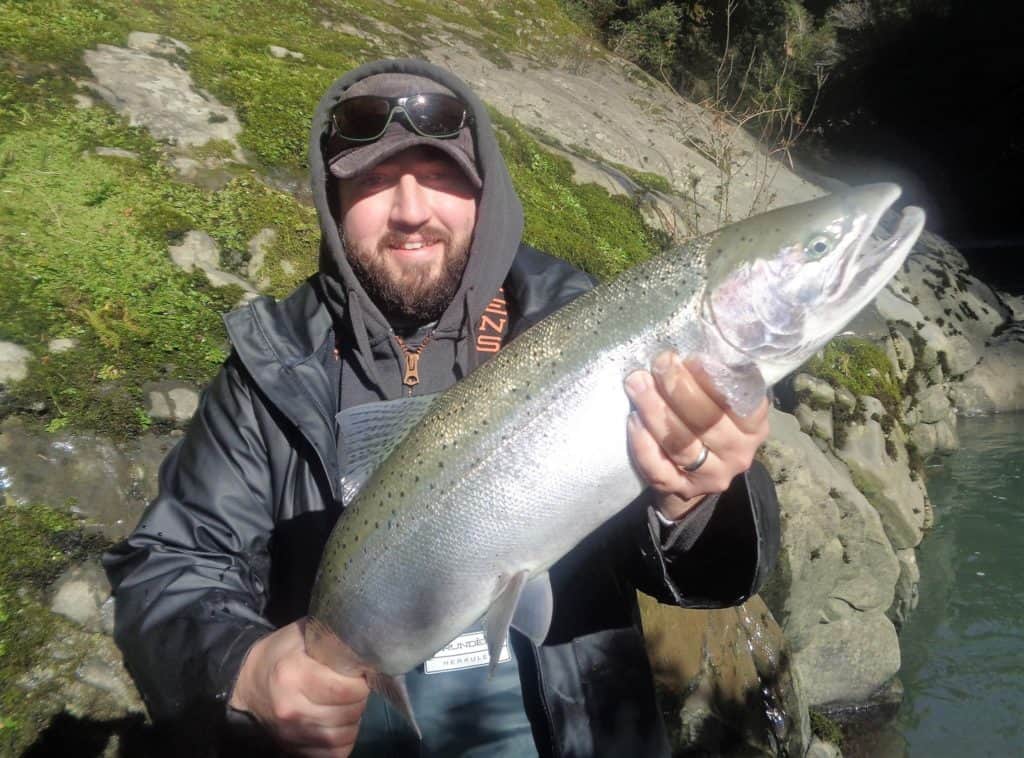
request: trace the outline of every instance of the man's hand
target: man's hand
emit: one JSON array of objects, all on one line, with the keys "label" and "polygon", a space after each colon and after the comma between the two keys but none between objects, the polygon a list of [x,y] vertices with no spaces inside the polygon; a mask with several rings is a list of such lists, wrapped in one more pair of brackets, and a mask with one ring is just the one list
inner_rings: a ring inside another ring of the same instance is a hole
[{"label": "man's hand", "polygon": [[307,655],[304,642],[305,619],[282,628],[255,643],[242,665],[229,705],[238,710],[249,712],[266,727],[280,744],[291,753],[306,756],[327,756],[346,758],[351,752],[356,740],[359,724],[369,693],[365,678],[342,676]]},{"label": "man's hand", "polygon": [[[713,388],[707,375],[696,362],[685,364],[674,351],[665,351],[654,359],[651,373],[639,369],[626,377],[626,390],[635,408],[628,421],[628,437],[631,454],[638,472],[660,496],[658,506],[666,518],[677,519],[697,504],[704,496],[725,491],[734,477],[749,469],[758,446],[767,438],[769,431],[767,398],[750,416],[742,417],[732,412],[723,397]],[[700,463],[704,448],[707,457]]]}]

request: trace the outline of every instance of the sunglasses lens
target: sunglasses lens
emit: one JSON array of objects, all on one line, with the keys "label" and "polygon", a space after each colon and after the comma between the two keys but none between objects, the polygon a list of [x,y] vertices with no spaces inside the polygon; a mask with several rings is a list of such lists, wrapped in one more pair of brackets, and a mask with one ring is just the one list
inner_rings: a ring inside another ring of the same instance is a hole
[{"label": "sunglasses lens", "polygon": [[384,130],[391,108],[390,102],[385,98],[369,95],[353,97],[342,102],[334,109],[333,114],[336,129],[339,135],[346,138],[357,140],[374,139]]},{"label": "sunglasses lens", "polygon": [[431,94],[408,98],[404,106],[411,122],[417,130],[426,135],[439,137],[454,134],[463,126],[466,112],[464,104],[456,98],[442,94]]}]

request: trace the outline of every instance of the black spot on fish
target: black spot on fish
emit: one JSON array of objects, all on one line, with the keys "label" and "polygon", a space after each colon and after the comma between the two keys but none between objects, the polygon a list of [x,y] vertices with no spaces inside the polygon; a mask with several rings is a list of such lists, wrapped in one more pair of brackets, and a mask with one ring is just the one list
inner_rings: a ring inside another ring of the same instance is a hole
[{"label": "black spot on fish", "polygon": [[444,463],[440,461],[438,463],[438,468],[442,468],[444,467]]}]

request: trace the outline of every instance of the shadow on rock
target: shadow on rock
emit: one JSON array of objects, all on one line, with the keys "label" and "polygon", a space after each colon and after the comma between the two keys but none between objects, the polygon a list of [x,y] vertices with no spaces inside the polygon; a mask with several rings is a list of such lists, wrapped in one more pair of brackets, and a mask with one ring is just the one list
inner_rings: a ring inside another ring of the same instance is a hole
[{"label": "shadow on rock", "polygon": [[[79,758],[89,758],[114,755],[126,758],[136,756],[159,756],[166,755],[155,732],[142,715],[104,721],[78,717],[62,712],[53,718],[47,728],[41,732],[35,742],[22,754],[22,758],[49,758],[53,756],[75,756]],[[116,746],[115,750],[110,750],[112,740]]]}]

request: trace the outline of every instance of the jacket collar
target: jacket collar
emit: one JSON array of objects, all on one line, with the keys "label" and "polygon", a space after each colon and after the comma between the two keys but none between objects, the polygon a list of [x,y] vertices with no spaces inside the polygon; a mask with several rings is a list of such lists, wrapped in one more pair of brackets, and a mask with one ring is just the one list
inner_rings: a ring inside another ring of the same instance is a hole
[{"label": "jacket collar", "polygon": [[337,484],[337,459],[333,417],[337,390],[324,368],[323,351],[334,348],[332,320],[308,280],[281,302],[269,297],[257,298],[244,307],[228,313],[224,320],[233,349],[260,390],[289,420],[314,448],[326,471],[333,491]]}]

